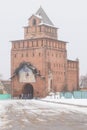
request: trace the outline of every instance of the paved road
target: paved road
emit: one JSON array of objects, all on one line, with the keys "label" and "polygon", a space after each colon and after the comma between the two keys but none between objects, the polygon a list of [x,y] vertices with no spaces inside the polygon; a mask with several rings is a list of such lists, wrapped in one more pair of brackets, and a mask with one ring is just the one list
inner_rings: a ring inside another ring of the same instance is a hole
[{"label": "paved road", "polygon": [[59,104],[47,103],[39,101],[32,100],[26,101],[28,100],[22,101],[24,100],[15,101],[13,100],[12,102],[8,103],[9,104],[5,106],[5,112],[1,115],[0,113],[0,123],[1,121],[2,125],[0,125],[0,130],[87,130],[87,115],[83,110],[87,111],[87,108],[72,106],[67,107],[66,105]]}]

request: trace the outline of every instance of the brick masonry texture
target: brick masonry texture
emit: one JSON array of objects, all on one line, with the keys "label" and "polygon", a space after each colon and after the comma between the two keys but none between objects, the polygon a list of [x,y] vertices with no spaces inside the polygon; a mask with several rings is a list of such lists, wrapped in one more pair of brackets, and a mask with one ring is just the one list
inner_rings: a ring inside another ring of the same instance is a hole
[{"label": "brick masonry texture", "polygon": [[[63,91],[69,91],[78,90],[79,88],[79,62],[77,59],[76,61],[70,60],[67,59],[67,54],[66,45],[67,45],[65,41],[62,41],[58,40],[57,28],[56,27],[44,24],[41,24],[41,19],[38,17],[34,15],[33,15],[29,18],[28,25],[29,26],[24,27],[24,38],[25,39],[12,41],[11,58],[11,76],[19,65],[23,62],[29,62],[34,66],[35,66],[40,73],[41,76],[37,76],[36,78],[36,82],[34,83],[30,83],[33,87],[33,95],[36,97],[43,97],[47,95],[50,91],[56,92]],[[12,92],[13,96],[19,96],[23,91],[23,89],[27,83],[20,83],[19,80],[19,76],[17,75],[12,78]]]}]

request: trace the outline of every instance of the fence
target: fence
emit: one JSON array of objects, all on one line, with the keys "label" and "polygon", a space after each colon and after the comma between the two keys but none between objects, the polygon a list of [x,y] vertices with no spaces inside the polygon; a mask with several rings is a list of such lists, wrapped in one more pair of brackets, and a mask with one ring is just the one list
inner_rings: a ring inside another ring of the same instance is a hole
[{"label": "fence", "polygon": [[87,91],[75,91],[71,92],[61,92],[60,95],[61,99],[63,96],[65,98],[69,98],[82,99],[87,99]]},{"label": "fence", "polygon": [[0,100],[7,99],[11,99],[11,95],[9,94],[0,94]]}]

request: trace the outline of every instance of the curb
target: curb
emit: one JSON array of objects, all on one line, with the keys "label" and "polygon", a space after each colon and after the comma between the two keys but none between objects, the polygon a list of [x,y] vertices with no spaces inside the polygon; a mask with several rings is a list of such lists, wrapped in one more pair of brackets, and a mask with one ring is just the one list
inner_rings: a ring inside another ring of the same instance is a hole
[{"label": "curb", "polygon": [[84,107],[87,108],[87,106],[83,105],[83,106],[82,105],[74,104],[65,103],[61,102],[56,102],[44,100],[38,99],[37,100],[45,102],[53,103],[57,104],[68,105],[73,106],[82,107],[83,108]]}]

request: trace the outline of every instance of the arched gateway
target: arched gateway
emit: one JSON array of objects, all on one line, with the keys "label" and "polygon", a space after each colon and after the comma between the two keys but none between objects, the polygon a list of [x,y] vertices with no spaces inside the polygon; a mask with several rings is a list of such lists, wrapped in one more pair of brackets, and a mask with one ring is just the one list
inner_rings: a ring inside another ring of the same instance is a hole
[{"label": "arched gateway", "polygon": [[32,99],[33,97],[33,86],[30,84],[25,84],[24,88],[23,89],[23,97],[21,98],[28,99]]}]

